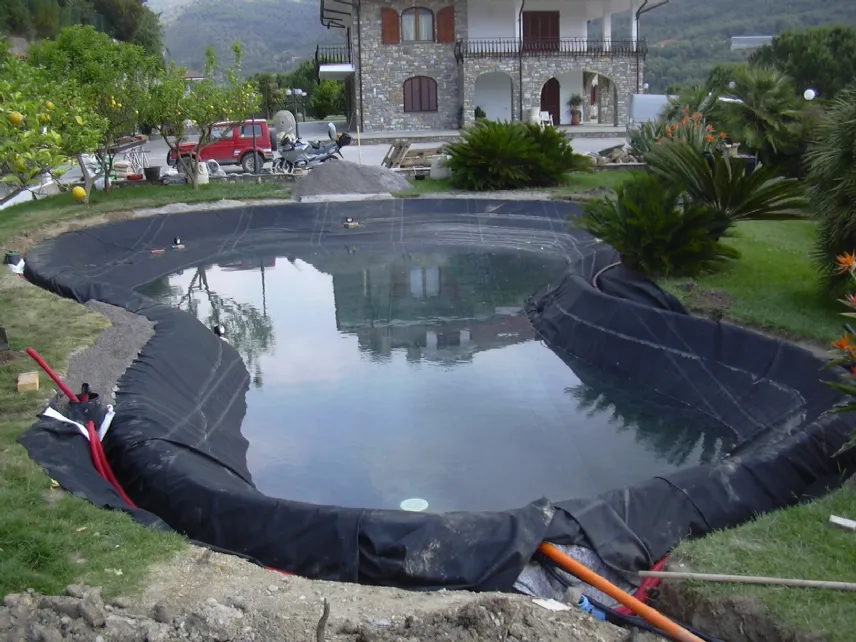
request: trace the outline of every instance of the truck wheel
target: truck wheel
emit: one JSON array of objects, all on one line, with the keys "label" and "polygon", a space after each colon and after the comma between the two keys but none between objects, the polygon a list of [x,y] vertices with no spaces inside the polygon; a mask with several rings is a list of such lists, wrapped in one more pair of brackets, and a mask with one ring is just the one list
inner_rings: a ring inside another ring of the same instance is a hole
[{"label": "truck wheel", "polygon": [[264,164],[264,159],[260,154],[251,152],[244,155],[244,156],[241,160],[241,164],[242,170],[246,173],[259,174]]}]

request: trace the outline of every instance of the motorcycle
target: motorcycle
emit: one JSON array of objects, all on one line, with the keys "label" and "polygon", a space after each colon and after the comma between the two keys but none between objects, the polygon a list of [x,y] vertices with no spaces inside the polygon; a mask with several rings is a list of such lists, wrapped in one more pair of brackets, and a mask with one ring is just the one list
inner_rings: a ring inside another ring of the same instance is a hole
[{"label": "motorcycle", "polygon": [[334,123],[328,123],[328,130],[329,142],[316,141],[312,142],[286,134],[282,138],[279,144],[279,158],[274,159],[272,171],[276,173],[293,173],[295,169],[305,170],[313,168],[326,161],[342,158],[341,148],[350,144],[351,138],[348,133],[337,133]]}]

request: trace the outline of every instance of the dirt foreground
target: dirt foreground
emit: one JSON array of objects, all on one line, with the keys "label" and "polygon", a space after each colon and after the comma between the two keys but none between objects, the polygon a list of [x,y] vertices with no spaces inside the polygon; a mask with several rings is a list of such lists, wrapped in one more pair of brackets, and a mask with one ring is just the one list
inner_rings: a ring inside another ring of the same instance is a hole
[{"label": "dirt foreground", "polygon": [[[269,571],[238,558],[194,547],[169,563],[152,570],[151,583],[138,596],[104,601],[100,589],[78,585],[68,586],[65,596],[41,596],[31,592],[7,595],[0,611],[0,638],[11,641],[58,642],[65,640],[96,642],[167,642],[173,640],[193,640],[201,642],[300,641],[408,642],[440,640],[455,642],[483,640],[505,641],[620,642],[630,639],[630,632],[596,620],[577,608],[555,613],[522,596],[457,592],[414,592],[349,584],[306,580]],[[325,618],[325,601],[330,610]]]}]

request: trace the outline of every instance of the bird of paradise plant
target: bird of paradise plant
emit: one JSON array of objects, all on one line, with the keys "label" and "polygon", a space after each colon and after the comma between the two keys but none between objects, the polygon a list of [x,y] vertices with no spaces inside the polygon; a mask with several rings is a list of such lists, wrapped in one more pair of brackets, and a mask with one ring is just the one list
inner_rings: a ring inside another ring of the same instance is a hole
[{"label": "bird of paradise plant", "polygon": [[[828,411],[833,413],[856,412],[856,333],[849,325],[845,324],[845,329],[841,336],[831,343],[833,350],[834,357],[826,367],[842,366],[848,371],[839,381],[827,382],[832,387],[845,395],[848,400]],[[836,269],[839,274],[849,275],[851,288],[856,288],[856,253],[844,253],[836,257]],[[850,291],[839,301],[846,306],[848,311],[842,313],[843,317],[856,318],[856,293]],[[843,450],[856,446],[856,431],[842,449]]]},{"label": "bird of paradise plant", "polygon": [[724,132],[718,131],[711,125],[706,123],[704,116],[701,112],[691,113],[689,107],[684,107],[682,116],[678,119],[665,125],[664,136],[657,139],[658,145],[667,142],[677,142],[688,145],[703,153],[721,149],[728,135]]}]

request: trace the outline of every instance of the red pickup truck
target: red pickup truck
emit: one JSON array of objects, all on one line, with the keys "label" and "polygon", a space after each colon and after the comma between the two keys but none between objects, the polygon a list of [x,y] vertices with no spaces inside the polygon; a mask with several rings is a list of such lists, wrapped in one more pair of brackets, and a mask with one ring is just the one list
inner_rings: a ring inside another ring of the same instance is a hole
[{"label": "red pickup truck", "polygon": [[[266,120],[247,120],[243,124],[223,123],[215,124],[212,130],[210,144],[203,148],[200,154],[200,161],[216,160],[220,165],[241,165],[243,171],[250,173],[258,173],[266,162],[272,161],[274,157],[271,141],[271,134]],[[181,144],[179,149],[182,156],[194,156],[196,143],[187,142]],[[171,149],[167,156],[167,164],[173,167],[176,163],[176,153]],[[253,133],[255,133],[255,157],[253,153],[254,147]]]}]

